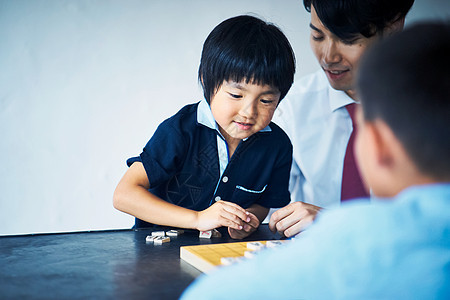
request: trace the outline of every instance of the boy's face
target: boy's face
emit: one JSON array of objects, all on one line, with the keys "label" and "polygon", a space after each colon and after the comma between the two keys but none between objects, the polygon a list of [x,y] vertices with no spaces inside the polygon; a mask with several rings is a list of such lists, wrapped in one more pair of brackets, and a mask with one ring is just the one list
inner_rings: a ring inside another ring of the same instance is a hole
[{"label": "boy's face", "polygon": [[270,122],[279,101],[280,93],[277,88],[267,85],[259,85],[243,82],[224,81],[216,93],[211,97],[210,105],[212,113],[219,127],[220,131],[229,144],[236,144],[241,140],[246,138],[266,127]]},{"label": "boy's face", "polygon": [[318,16],[313,6],[311,6],[311,21],[310,25],[311,29],[310,43],[313,51],[321,67],[324,70],[330,84],[334,89],[344,91],[351,97],[354,98],[354,91],[353,91],[357,68],[360,59],[365,50],[377,39],[376,35],[370,38],[366,38],[361,35],[350,41],[342,41],[324,26]]}]

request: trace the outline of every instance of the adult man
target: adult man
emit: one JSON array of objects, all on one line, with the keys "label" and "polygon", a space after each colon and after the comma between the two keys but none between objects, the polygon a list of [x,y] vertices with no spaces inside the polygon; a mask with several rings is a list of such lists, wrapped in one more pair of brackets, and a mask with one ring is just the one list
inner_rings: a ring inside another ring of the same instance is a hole
[{"label": "adult man", "polygon": [[361,55],[374,43],[381,38],[388,36],[403,29],[405,17],[415,0],[382,1],[350,0],[304,0],[304,6],[311,14],[311,47],[322,69],[311,75],[304,77],[294,84],[285,100],[280,105],[278,109],[280,113],[274,117],[274,121],[286,131],[293,144],[293,161],[290,186],[293,203],[273,213],[269,223],[270,228],[290,237],[301,231],[312,222],[322,207],[333,207],[349,199],[368,196],[369,192],[364,186],[355,163],[353,153],[354,121],[351,116],[358,101],[358,96],[354,88],[356,72]]}]

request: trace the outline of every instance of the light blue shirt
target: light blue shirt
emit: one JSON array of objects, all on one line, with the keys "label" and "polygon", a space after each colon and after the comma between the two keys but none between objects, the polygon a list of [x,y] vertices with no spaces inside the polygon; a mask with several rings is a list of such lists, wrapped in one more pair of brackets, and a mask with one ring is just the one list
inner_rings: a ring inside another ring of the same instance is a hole
[{"label": "light blue shirt", "polygon": [[327,208],[340,205],[340,200],[343,166],[346,149],[353,128],[351,119],[345,107],[346,105],[355,102],[345,92],[336,90],[331,87],[322,69],[295,82],[285,99],[281,102],[274,115],[273,122],[279,125],[289,136],[293,145],[293,164],[291,169],[290,188],[292,201],[301,201]]},{"label": "light blue shirt", "polygon": [[203,275],[192,284],[181,298],[186,300],[213,299],[450,299],[450,183],[411,187],[405,190],[392,200],[377,199],[370,204],[357,201],[344,203],[341,209],[330,210],[322,214],[314,225],[294,239],[277,248],[264,250],[260,255],[228,267],[221,267],[209,275]]}]

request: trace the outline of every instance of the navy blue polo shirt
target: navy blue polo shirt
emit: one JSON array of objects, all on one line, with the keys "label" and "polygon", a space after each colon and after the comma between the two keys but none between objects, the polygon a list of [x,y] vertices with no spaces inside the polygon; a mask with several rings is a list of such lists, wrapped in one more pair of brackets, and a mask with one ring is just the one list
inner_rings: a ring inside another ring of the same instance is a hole
[{"label": "navy blue polo shirt", "polygon": [[276,124],[272,123],[264,129],[241,141],[231,158],[228,157],[228,152],[225,140],[219,131],[208,104],[205,99],[195,104],[186,105],[178,113],[161,123],[139,157],[134,157],[127,160],[128,166],[137,161],[142,162],[147,174],[150,186],[149,191],[168,202],[190,209],[198,211],[204,210],[218,200],[234,202],[244,208],[257,204],[269,208],[276,208],[286,206],[290,201],[290,194],[288,189],[292,155],[292,145],[287,135]]}]

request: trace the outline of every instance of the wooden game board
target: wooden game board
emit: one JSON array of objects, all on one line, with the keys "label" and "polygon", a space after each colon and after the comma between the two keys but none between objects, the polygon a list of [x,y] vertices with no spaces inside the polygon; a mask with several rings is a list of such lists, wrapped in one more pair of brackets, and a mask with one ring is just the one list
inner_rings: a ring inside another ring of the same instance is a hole
[{"label": "wooden game board", "polygon": [[[180,258],[182,259],[204,273],[208,273],[216,267],[221,265],[221,257],[243,257],[245,252],[249,250],[247,247],[247,242],[231,242],[233,243],[210,244],[206,245],[186,246],[180,247]],[[264,244],[266,244],[266,241],[258,241]]]}]

